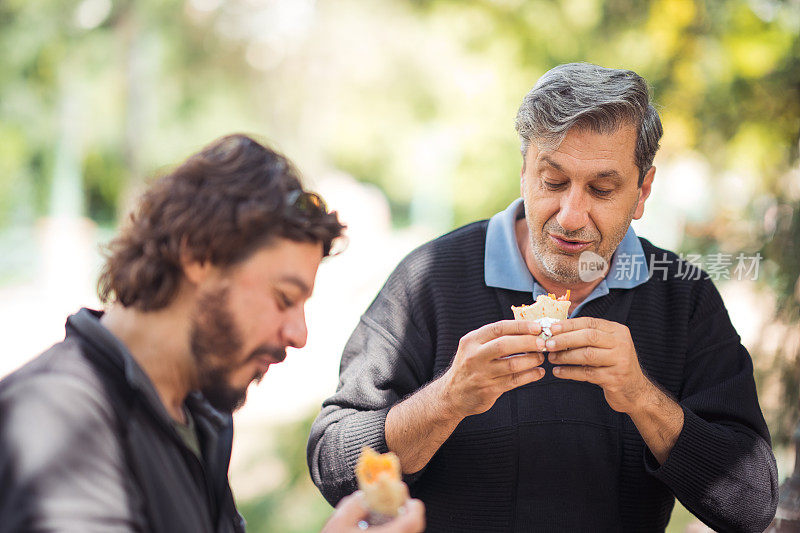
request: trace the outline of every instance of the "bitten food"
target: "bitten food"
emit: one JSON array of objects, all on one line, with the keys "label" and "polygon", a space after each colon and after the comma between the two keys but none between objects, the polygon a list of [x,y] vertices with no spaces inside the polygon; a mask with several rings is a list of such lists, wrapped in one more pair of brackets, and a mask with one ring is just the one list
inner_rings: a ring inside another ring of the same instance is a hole
[{"label": "bitten food", "polygon": [[546,339],[552,336],[550,326],[559,321],[567,319],[570,306],[570,289],[565,294],[557,298],[554,294],[540,295],[534,304],[530,305],[515,306],[511,306],[515,319],[520,320],[530,320],[538,322],[542,327],[541,337]]},{"label": "bitten food", "polygon": [[401,470],[399,461],[396,455],[392,452],[380,454],[368,447],[364,447],[355,470],[359,488],[364,494],[370,513],[370,524],[377,525],[390,520],[398,515],[403,505],[409,497],[408,487],[401,479]]}]

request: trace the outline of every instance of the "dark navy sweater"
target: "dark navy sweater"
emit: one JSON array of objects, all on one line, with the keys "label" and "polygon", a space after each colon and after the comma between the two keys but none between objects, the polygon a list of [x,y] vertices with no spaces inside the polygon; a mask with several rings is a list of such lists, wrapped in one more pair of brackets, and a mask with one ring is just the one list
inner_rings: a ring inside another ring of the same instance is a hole
[{"label": "dark navy sweater", "polygon": [[[578,315],[612,319],[628,325],[642,368],[648,377],[679,402],[684,412],[684,427],[666,462],[659,466],[628,416],[610,409],[599,386],[554,378],[547,362],[545,378],[503,394],[488,412],[465,418],[422,471],[407,477],[412,495],[426,503],[428,531],[476,532],[539,531],[664,531],[676,497],[692,512],[717,531],[764,531],[774,514],[777,503],[777,475],[769,434],[758,404],[751,359],[732,325],[722,301],[712,282],[677,257],[641,239],[646,256],[668,261],[669,269],[637,287],[625,306],[624,289],[612,289],[609,294],[585,304]],[[509,306],[530,303],[531,294],[487,287],[483,281],[486,221],[465,226],[418,248],[401,262],[364,315],[343,351],[338,391],[324,403],[308,442],[308,463],[313,480],[331,505],[357,488],[353,468],[363,445],[387,452],[384,429],[388,409],[448,369],[462,336],[490,322],[514,318]]]}]

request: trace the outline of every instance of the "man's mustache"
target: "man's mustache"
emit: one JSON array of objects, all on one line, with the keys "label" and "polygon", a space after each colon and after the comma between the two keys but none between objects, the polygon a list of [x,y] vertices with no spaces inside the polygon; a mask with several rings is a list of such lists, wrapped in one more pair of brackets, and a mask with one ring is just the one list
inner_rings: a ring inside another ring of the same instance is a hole
[{"label": "man's mustache", "polygon": [[276,362],[279,363],[284,361],[286,357],[286,352],[284,348],[277,347],[261,346],[252,352],[249,358],[252,359],[263,359],[264,355],[268,356]]},{"label": "man's mustache", "polygon": [[552,220],[545,224],[544,230],[567,240],[590,241],[597,240],[598,236],[597,234],[590,231],[586,231],[585,229],[570,231],[565,230],[557,221]]}]

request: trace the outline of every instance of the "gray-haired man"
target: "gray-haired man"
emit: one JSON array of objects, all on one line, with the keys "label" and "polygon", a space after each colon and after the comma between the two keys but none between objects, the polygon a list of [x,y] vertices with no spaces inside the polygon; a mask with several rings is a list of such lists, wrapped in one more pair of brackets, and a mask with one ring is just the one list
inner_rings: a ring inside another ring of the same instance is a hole
[{"label": "gray-haired man", "polygon": [[[548,71],[522,102],[515,124],[522,140],[521,198],[488,221],[475,222],[420,247],[401,262],[358,325],[343,354],[339,389],[324,405],[309,440],[308,460],[313,479],[331,503],[355,489],[351,468],[362,444],[398,453],[414,495],[427,503],[429,531],[664,531],[675,497],[711,527],[723,531],[761,531],[770,523],[777,501],[776,471],[767,428],[758,405],[750,357],[732,326],[718,292],[703,273],[635,235],[629,223],[641,217],[654,179],[653,159],[663,130],[643,79],[633,72],[572,63]],[[569,319],[552,326],[553,337],[545,345],[536,322],[513,321],[510,306],[524,304],[544,293],[564,294],[569,289],[572,295]],[[598,271],[582,267],[606,264]]]}]

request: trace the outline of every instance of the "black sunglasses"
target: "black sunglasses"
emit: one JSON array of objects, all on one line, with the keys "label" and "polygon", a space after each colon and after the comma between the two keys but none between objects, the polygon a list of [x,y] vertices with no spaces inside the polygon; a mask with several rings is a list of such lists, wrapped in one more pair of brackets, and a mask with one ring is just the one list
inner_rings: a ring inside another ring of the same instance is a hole
[{"label": "black sunglasses", "polygon": [[[289,192],[286,196],[286,201],[288,208],[297,210],[309,218],[301,222],[306,225],[311,223],[310,219],[323,216],[329,214],[327,206],[325,202],[318,194],[300,189],[296,189]],[[346,235],[340,235],[331,242],[330,248],[325,254],[331,256],[340,254],[347,247],[349,240]]]},{"label": "black sunglasses", "polygon": [[315,193],[298,189],[289,192],[286,197],[287,205],[310,216],[322,216],[328,214],[327,205],[321,197]]}]

